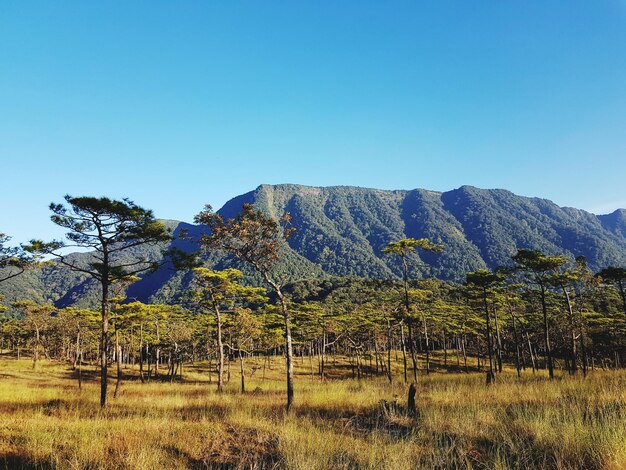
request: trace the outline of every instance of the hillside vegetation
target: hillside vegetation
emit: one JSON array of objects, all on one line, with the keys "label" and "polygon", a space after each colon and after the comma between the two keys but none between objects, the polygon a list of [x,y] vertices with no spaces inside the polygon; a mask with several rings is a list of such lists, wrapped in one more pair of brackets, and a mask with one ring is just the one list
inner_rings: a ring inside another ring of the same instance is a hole
[{"label": "hillside vegetation", "polygon": [[[447,247],[441,254],[422,253],[416,256],[415,264],[426,263],[432,267],[416,267],[415,276],[433,276],[444,280],[463,281],[466,273],[486,267],[490,269],[511,264],[510,258],[520,248],[536,249],[548,254],[562,254],[573,258],[585,256],[591,269],[596,271],[610,265],[626,265],[626,211],[618,210],[611,214],[598,216],[578,209],[560,207],[548,200],[518,196],[506,190],[485,190],[468,186],[442,193],[418,189],[410,191],[389,191],[352,187],[309,187],[297,185],[262,185],[255,190],[232,199],[218,212],[227,217],[234,217],[245,203],[252,203],[267,214],[277,216],[289,211],[296,231],[289,241],[289,249],[277,268],[292,279],[352,275],[380,279],[398,279],[401,274],[401,266],[396,258],[383,255],[382,250],[388,242],[404,238],[428,238]],[[33,271],[0,284],[0,292],[10,301],[26,298],[40,302],[53,302],[59,307],[69,306],[92,307],[97,304],[97,287],[92,280],[58,265]],[[142,301],[174,302],[188,286],[191,276],[184,272],[175,272],[166,266],[131,286],[129,297]],[[188,251],[198,250],[197,240],[205,229],[185,222],[164,221],[176,235],[182,230],[188,231],[189,240],[174,240],[174,245]],[[206,255],[205,263],[219,270],[232,265],[242,268],[251,283],[261,283],[249,268],[219,254]],[[159,259],[162,246],[140,247],[148,259]],[[76,258],[89,256],[77,253]]]}]

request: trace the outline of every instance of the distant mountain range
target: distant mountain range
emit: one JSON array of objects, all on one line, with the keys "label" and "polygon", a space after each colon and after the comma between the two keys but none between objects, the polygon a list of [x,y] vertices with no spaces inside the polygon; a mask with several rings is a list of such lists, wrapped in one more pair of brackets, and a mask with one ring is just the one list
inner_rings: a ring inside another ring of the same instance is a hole
[{"label": "distant mountain range", "polygon": [[[382,250],[388,242],[408,237],[429,239],[445,246],[443,253],[419,253],[412,261],[414,277],[432,275],[445,280],[462,281],[467,272],[486,267],[493,268],[511,264],[510,257],[520,248],[538,249],[550,254],[563,254],[573,258],[584,255],[594,271],[609,265],[626,266],[626,210],[620,209],[608,215],[595,215],[582,210],[558,206],[549,200],[519,196],[502,189],[488,190],[467,186],[445,192],[438,192],[420,189],[392,191],[341,186],[320,187],[284,184],[260,186],[255,190],[231,199],[218,212],[227,217],[236,216],[244,203],[251,203],[273,217],[288,212],[297,231],[289,241],[290,250],[278,269],[295,279],[336,275],[352,275],[376,278],[393,278],[401,275],[398,259],[383,255]],[[53,302],[59,306],[76,305],[97,305],[98,288],[91,279],[60,266],[52,266],[30,272],[0,285],[0,292],[10,301],[24,298]],[[165,267],[132,285],[126,295],[143,301],[172,302],[187,287],[191,275]],[[192,240],[172,242],[187,251],[198,249],[196,241],[205,228],[183,222],[164,221],[175,233],[186,228]],[[206,265],[222,268],[234,264],[233,259],[214,253],[205,256]],[[161,247],[142,247],[142,252],[153,259],[159,259]],[[259,280],[248,270],[250,283]],[[89,254],[74,254],[80,260]]]}]

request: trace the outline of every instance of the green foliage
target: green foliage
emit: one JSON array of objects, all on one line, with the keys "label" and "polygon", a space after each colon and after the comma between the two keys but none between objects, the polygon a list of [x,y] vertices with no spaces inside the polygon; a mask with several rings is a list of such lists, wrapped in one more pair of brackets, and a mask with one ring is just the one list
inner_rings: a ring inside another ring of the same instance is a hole
[{"label": "green foliage", "polygon": [[439,252],[443,251],[443,245],[431,243],[428,239],[424,238],[420,239],[407,238],[394,242],[389,242],[383,250],[383,254],[394,254],[400,256],[406,256],[419,248],[428,251],[435,252]]},{"label": "green foliage", "polygon": [[[539,250],[549,256],[558,255],[573,259],[583,255],[594,272],[611,265],[626,265],[626,226],[624,213],[619,211],[609,216],[596,216],[580,210],[559,207],[549,201],[518,196],[503,190],[483,190],[467,186],[443,193],[423,190],[393,191],[347,187],[318,188],[293,185],[264,185],[251,192],[231,200],[217,213],[224,221],[237,216],[245,203],[254,204],[255,209],[275,219],[286,212],[291,214],[291,227],[298,229],[288,238],[288,246],[281,245],[282,256],[273,266],[275,272],[292,280],[329,276],[356,276],[379,279],[396,279],[402,276],[402,260],[382,253],[387,244],[403,239],[428,239],[447,248],[441,253],[421,252],[411,256],[411,278],[431,276],[463,283],[467,272],[509,266],[518,249]],[[0,291],[10,302],[26,296],[39,302],[53,301],[59,306],[77,305],[83,307],[96,306],[98,288],[84,276],[57,265],[37,269],[0,284]],[[148,275],[131,287],[133,297],[146,302],[176,302],[180,294],[187,290],[193,275],[176,272],[165,266],[152,275]],[[137,247],[120,256],[119,261],[131,262],[130,255],[139,256],[151,263],[163,263],[163,250],[175,246],[189,252],[198,250],[197,240],[207,233],[205,227],[168,221],[162,223],[170,230],[186,230],[190,240],[184,244],[179,240]],[[250,267],[226,254],[213,251],[202,255],[204,266],[213,269],[238,268],[244,273],[243,283],[261,285],[264,279]],[[91,255],[83,253],[67,258],[82,268],[92,262]]]},{"label": "green foliage", "polygon": [[13,247],[6,245],[10,241],[10,237],[3,233],[0,233],[0,283],[14,278],[23,273],[26,269],[34,263],[35,259],[30,255],[21,247]]},{"label": "green foliage", "polygon": [[[72,270],[84,273],[107,285],[145,271],[156,269],[160,264],[151,261],[146,257],[138,257],[128,262],[124,259],[119,259],[118,253],[129,253],[134,247],[168,241],[172,238],[163,224],[155,219],[151,211],[141,208],[128,199],[118,201],[107,198],[81,197],[74,197],[67,195],[65,198],[67,205],[51,203],[50,209],[53,213],[51,220],[56,224],[68,230],[66,236],[70,243],[60,241],[44,242],[40,240],[32,240],[26,249],[31,252],[55,257],[59,262]],[[71,259],[59,250],[70,247],[92,249],[86,264]]]},{"label": "green foliage", "polygon": [[200,267],[193,269],[196,279],[196,290],[191,292],[191,297],[194,302],[202,305],[207,303],[211,304],[215,303],[219,306],[228,309],[233,307],[237,301],[243,301],[254,304],[261,304],[267,301],[265,295],[265,289],[261,288],[245,286],[239,283],[243,276],[242,272],[233,268],[229,268],[221,271],[211,270],[207,268]]}]

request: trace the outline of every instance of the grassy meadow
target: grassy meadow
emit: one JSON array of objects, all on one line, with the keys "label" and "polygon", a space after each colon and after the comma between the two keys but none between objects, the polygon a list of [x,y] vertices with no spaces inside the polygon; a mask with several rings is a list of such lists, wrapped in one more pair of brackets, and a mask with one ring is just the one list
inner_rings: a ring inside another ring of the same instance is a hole
[{"label": "grassy meadow", "polygon": [[[136,369],[128,369],[118,397],[113,400],[114,379],[110,387],[110,406],[102,412],[98,405],[99,391],[95,366],[84,367],[85,383],[80,391],[70,365],[43,360],[36,371],[28,358],[20,360],[5,355],[0,361],[0,468],[27,468],[100,469],[235,468],[318,469],[357,468],[396,469],[493,468],[626,469],[626,372],[596,371],[586,378],[561,375],[551,383],[543,373],[526,372],[521,380],[511,371],[499,375],[496,385],[485,387],[483,373],[447,373],[440,370],[419,378],[416,416],[405,415],[406,391],[399,369],[392,387],[383,376],[353,380],[346,362],[329,363],[331,376],[323,382],[316,376],[311,378],[309,361],[297,359],[296,401],[292,414],[284,415],[284,361],[275,358],[264,378],[261,365],[249,360],[246,365],[246,393],[241,395],[237,362],[233,364],[225,394],[216,394],[215,377],[209,385],[207,363],[185,368],[182,382],[157,381],[141,384]],[[383,407],[381,400],[397,404]]]}]

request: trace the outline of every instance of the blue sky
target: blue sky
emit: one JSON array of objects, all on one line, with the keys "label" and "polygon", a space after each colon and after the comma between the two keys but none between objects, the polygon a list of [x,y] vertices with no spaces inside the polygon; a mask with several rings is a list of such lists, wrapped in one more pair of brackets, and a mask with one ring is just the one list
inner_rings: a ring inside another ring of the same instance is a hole
[{"label": "blue sky", "polygon": [[4,1],[0,3],[0,157],[3,169],[0,190],[0,229],[19,241],[60,235],[49,220],[48,203],[61,200],[64,194],[127,197],[153,210],[158,217],[190,220],[207,202],[216,206],[263,183],[298,183],[312,185],[353,185],[391,189],[425,188],[444,191],[466,184],[552,199],[557,203],[602,213],[626,206],[626,0],[587,1],[413,1],[228,2],[109,1],[105,2],[42,2]]}]

